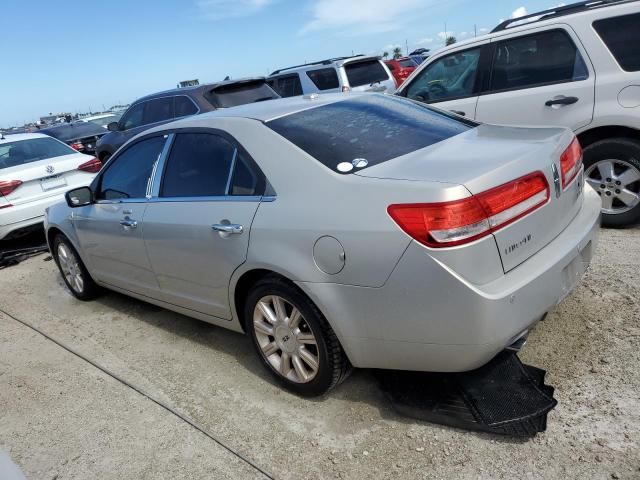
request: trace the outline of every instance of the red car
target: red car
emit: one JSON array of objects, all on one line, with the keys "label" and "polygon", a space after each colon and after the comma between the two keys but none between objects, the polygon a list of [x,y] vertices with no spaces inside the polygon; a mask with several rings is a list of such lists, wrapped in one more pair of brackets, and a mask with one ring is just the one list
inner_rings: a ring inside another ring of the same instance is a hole
[{"label": "red car", "polygon": [[400,86],[409,76],[417,67],[416,63],[412,59],[408,57],[405,57],[397,59],[389,60],[385,61],[385,63],[388,67],[393,75],[396,82],[396,86]]}]

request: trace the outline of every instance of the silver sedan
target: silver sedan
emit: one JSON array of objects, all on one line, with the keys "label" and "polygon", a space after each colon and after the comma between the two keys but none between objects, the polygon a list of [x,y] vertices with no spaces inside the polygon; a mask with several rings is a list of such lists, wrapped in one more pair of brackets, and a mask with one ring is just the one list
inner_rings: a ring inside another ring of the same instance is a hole
[{"label": "silver sedan", "polygon": [[303,395],[320,395],[340,383],[353,367],[455,372],[478,368],[506,348],[519,348],[532,326],[574,289],[592,258],[599,226],[600,198],[584,181],[580,146],[570,130],[561,128],[519,128],[482,125],[400,98],[374,94],[299,97],[243,106],[182,120],[150,130],[128,142],[104,166],[90,187],[67,192],[66,203],[50,207],[45,220],[50,249],[72,294],[83,301],[94,298],[101,288],[108,288],[223,327],[249,334],[263,363],[288,389]]}]

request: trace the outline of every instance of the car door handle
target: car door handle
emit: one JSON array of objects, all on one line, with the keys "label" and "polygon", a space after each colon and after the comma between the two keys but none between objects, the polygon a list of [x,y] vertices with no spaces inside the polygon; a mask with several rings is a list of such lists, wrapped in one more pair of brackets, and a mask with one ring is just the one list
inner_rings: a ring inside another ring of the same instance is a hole
[{"label": "car door handle", "polygon": [[463,111],[455,110],[451,110],[451,112],[460,116],[466,116],[466,113]]},{"label": "car door handle", "polygon": [[120,225],[126,230],[136,229],[138,225],[136,221],[129,219],[124,219],[120,221]]},{"label": "car door handle", "polygon": [[562,98],[552,99],[548,100],[545,104],[546,106],[550,107],[558,105],[561,106],[565,106],[577,103],[580,99],[577,97],[560,97]]},{"label": "car door handle", "polygon": [[243,226],[239,224],[212,224],[212,229],[221,233],[228,234],[243,234]]}]

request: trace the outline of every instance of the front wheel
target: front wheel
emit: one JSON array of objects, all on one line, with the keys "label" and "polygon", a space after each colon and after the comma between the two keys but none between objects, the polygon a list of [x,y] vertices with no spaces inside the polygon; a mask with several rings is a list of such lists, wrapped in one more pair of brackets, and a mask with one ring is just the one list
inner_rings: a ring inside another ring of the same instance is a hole
[{"label": "front wheel", "polygon": [[339,384],[347,377],[351,367],[335,334],[322,314],[308,298],[294,286],[278,277],[267,277],[256,284],[249,294],[245,306],[245,317],[247,330],[252,338],[254,346],[262,362],[281,384],[294,393],[304,396],[316,396],[324,394]]},{"label": "front wheel", "polygon": [[604,227],[619,228],[629,226],[640,222],[640,142],[622,138],[616,138],[595,142],[584,149],[584,160],[586,181],[598,192],[602,200],[602,223]]},{"label": "front wheel", "polygon": [[76,251],[67,239],[62,235],[58,235],[54,240],[53,254],[62,276],[65,283],[73,295],[77,298],[84,301],[92,300],[98,296],[100,290],[98,285],[94,282]]}]

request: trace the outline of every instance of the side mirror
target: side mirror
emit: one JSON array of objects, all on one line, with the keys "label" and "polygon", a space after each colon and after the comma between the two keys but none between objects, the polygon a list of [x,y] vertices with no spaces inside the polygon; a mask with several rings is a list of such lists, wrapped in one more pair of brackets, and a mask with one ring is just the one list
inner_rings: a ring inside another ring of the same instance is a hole
[{"label": "side mirror", "polygon": [[112,122],[108,124],[107,127],[108,130],[113,132],[118,131],[120,130],[118,122]]},{"label": "side mirror", "polygon": [[70,208],[75,208],[92,204],[93,202],[93,194],[92,190],[88,187],[82,187],[72,190],[68,191],[65,195],[65,199],[67,203]]}]

